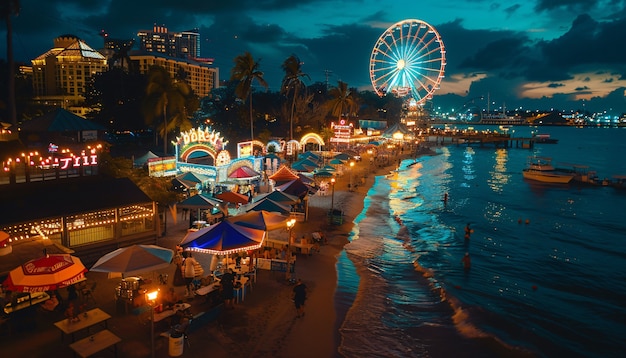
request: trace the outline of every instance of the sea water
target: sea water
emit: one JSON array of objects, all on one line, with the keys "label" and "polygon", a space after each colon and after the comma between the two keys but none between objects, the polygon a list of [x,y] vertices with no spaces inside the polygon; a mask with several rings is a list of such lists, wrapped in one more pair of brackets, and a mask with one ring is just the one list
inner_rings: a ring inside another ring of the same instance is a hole
[{"label": "sea water", "polygon": [[[600,178],[626,174],[626,128],[512,127],[513,137],[529,137],[532,131],[546,133],[559,140],[558,144],[537,144],[533,149],[456,146],[452,145],[437,148],[437,154],[403,161],[396,174],[377,177],[365,200],[365,204],[337,264],[339,277],[336,300],[341,341],[339,352],[344,357],[494,357],[527,356],[550,357],[622,357],[626,349],[626,189],[572,184],[543,184],[525,180],[521,174],[529,157],[535,155],[551,157],[556,165],[563,162],[589,166]],[[461,260],[466,252],[470,254],[472,267],[465,271]],[[469,223],[473,231],[468,241],[464,237],[464,227]]]}]

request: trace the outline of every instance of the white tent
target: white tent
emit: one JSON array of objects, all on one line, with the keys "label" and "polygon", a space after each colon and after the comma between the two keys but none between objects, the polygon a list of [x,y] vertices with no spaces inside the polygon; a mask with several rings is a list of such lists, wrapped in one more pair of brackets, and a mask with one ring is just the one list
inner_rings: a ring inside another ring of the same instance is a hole
[{"label": "white tent", "polygon": [[141,167],[145,165],[148,161],[148,160],[153,158],[157,158],[160,157],[151,151],[149,151],[140,157],[134,159],[133,163],[134,167]]}]

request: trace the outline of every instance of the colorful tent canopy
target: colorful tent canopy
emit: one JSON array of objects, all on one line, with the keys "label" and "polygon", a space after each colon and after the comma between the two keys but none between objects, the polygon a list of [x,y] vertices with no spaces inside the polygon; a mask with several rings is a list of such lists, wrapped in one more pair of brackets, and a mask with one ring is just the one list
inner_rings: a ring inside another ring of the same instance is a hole
[{"label": "colorful tent canopy", "polygon": [[230,191],[226,191],[215,195],[215,198],[219,199],[225,202],[236,204],[246,204],[250,201],[249,200],[248,196],[234,192]]},{"label": "colorful tent canopy", "polygon": [[257,172],[250,168],[246,166],[243,166],[236,169],[228,175],[228,178],[235,179],[249,179],[253,178],[261,176],[259,175],[261,174]]},{"label": "colorful tent canopy", "polygon": [[298,156],[299,159],[309,159],[315,162],[319,162],[321,159],[321,157],[319,155],[309,151],[303,153]]},{"label": "colorful tent canopy", "polygon": [[198,183],[203,184],[209,181],[210,179],[209,177],[205,175],[192,172],[186,172],[176,176],[176,180],[177,179],[185,180]]},{"label": "colorful tent canopy", "polygon": [[265,199],[270,199],[278,203],[285,205],[290,205],[298,203],[300,200],[300,198],[294,195],[293,195],[280,191],[275,190],[270,193],[262,194],[257,195],[253,200],[253,202],[259,202]]},{"label": "colorful tent canopy", "polygon": [[223,204],[223,201],[217,198],[208,195],[203,193],[201,193],[189,197],[176,204],[178,208],[191,209],[210,209],[216,207],[218,207]]},{"label": "colorful tent canopy", "polygon": [[277,190],[293,195],[294,195],[302,199],[309,193],[310,187],[303,183],[301,180],[297,179],[283,184],[276,187],[276,191]]},{"label": "colorful tent canopy", "polygon": [[275,173],[268,177],[275,182],[280,185],[281,184],[298,178],[297,174],[292,171],[291,169],[286,166],[282,165]]},{"label": "colorful tent canopy", "polygon": [[290,206],[284,205],[276,202],[271,199],[265,199],[262,200],[255,203],[251,204],[245,208],[244,208],[246,212],[253,211],[257,211],[264,210],[270,212],[276,212],[285,215],[289,215],[291,211]]},{"label": "colorful tent canopy", "polygon": [[314,177],[324,178],[330,178],[334,176],[334,173],[329,171],[323,170],[314,172]]},{"label": "colorful tent canopy", "polygon": [[228,218],[227,220],[236,224],[243,226],[266,231],[270,231],[283,228],[286,228],[286,223],[291,218],[287,215],[282,215],[274,212],[270,212],[263,210],[258,211],[250,211],[246,213]]}]

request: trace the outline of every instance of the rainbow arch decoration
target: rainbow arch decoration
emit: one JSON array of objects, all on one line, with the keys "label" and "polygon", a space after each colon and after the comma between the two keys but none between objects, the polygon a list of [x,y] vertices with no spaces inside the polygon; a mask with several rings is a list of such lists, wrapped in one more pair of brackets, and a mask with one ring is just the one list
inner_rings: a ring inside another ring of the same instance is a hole
[{"label": "rainbow arch decoration", "polygon": [[220,133],[208,127],[199,127],[197,128],[193,128],[188,131],[179,133],[181,135],[177,137],[175,143],[177,147],[177,155],[179,161],[187,162],[191,154],[198,151],[210,155],[215,162],[219,153],[223,151],[228,142],[221,137]]}]

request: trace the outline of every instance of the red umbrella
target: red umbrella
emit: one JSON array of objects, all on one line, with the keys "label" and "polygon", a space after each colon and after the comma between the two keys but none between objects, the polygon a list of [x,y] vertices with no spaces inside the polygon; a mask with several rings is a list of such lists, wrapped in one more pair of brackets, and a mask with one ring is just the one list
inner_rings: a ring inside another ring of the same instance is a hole
[{"label": "red umbrella", "polygon": [[7,233],[3,231],[0,231],[0,248],[7,246],[9,243],[10,235]]},{"label": "red umbrella", "polygon": [[83,279],[84,273],[88,271],[79,258],[68,254],[50,254],[43,257],[29,261],[10,271],[8,276],[2,285],[8,290],[19,292],[33,292],[50,291],[69,286]]},{"label": "red umbrella", "polygon": [[0,231],[0,256],[6,255],[12,252],[12,247],[10,241],[10,235],[4,231]]}]

